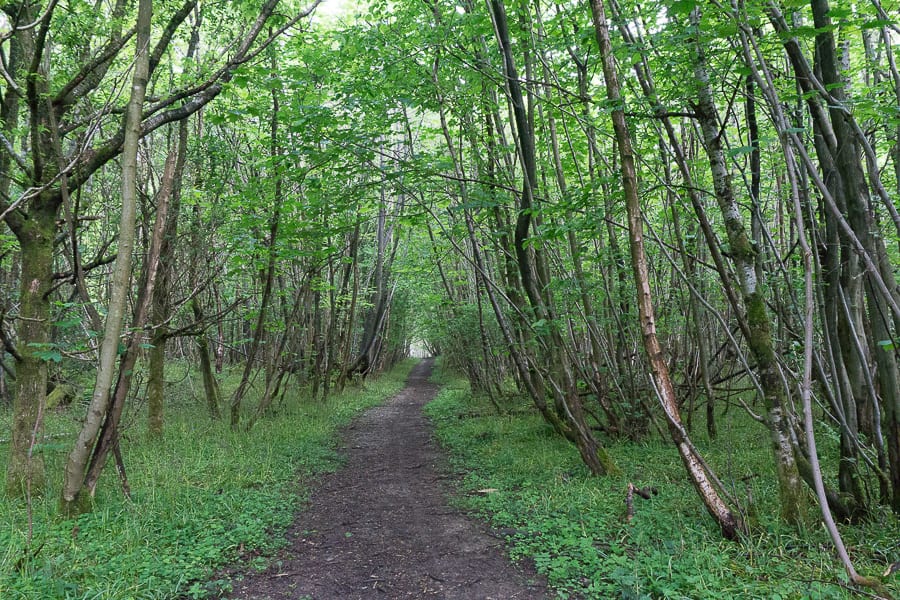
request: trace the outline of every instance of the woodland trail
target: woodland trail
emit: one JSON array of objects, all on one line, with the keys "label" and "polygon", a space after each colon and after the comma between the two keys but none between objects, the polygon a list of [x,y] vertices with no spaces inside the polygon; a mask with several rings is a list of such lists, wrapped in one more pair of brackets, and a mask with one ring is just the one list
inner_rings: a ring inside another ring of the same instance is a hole
[{"label": "woodland trail", "polygon": [[289,545],[266,571],[245,573],[242,580],[234,582],[233,599],[260,600],[325,600],[441,598],[450,600],[537,599],[549,597],[544,584],[537,576],[512,565],[503,553],[502,542],[485,527],[447,504],[447,475],[440,470],[441,456],[420,408],[436,394],[437,388],[428,381],[433,362],[427,359],[414,368],[403,391],[382,406],[371,409],[346,430],[344,440],[348,462],[339,472],[325,477],[313,492],[309,504],[298,516],[288,533]]}]

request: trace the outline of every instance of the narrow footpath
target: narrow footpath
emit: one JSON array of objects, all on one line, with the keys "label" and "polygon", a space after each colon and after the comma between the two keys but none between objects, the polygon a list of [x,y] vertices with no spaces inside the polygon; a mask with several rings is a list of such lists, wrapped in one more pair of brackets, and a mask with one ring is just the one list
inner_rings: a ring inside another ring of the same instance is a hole
[{"label": "narrow footpath", "polygon": [[421,407],[436,395],[437,387],[428,382],[433,362],[427,359],[414,368],[404,390],[386,404],[368,411],[345,431],[344,443],[348,462],[339,472],[324,477],[288,533],[289,545],[265,572],[246,572],[242,580],[235,579],[231,599],[262,600],[328,600],[441,598],[451,600],[479,600],[540,599],[549,597],[544,582],[536,575],[510,563],[504,554],[501,540],[486,527],[447,504],[447,475],[441,469],[441,457]]}]

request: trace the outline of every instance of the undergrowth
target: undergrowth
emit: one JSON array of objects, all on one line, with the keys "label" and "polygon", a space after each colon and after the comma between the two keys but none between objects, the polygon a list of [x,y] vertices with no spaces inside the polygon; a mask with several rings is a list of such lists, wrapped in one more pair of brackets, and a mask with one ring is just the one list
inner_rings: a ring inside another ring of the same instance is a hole
[{"label": "undergrowth", "polygon": [[[776,493],[765,434],[756,426],[740,422],[734,411],[722,425],[721,443],[697,442],[735,494],[746,500],[752,493],[756,515],[753,533],[738,544],[724,540],[687,481],[674,447],[659,440],[638,443],[618,442],[609,447],[624,475],[613,477],[590,477],[574,449],[522,403],[506,405],[510,414],[499,417],[488,402],[473,398],[464,381],[450,380],[426,409],[461,476],[459,504],[484,517],[507,536],[512,558],[530,558],[560,597],[608,599],[685,598],[841,599],[855,597],[822,527],[799,533],[777,525]],[[888,563],[900,560],[900,529],[896,518],[884,511],[862,526],[841,528],[858,569],[865,574],[880,574]],[[625,520],[625,492],[628,483],[655,487],[659,494],[646,501],[635,496],[635,516],[629,524]],[[895,596],[900,595],[899,575],[887,584]]]},{"label": "undergrowth", "polygon": [[[27,515],[25,502],[0,498],[0,597],[4,600],[207,598],[229,591],[228,581],[209,581],[219,569],[238,559],[261,566],[265,556],[284,543],[283,533],[306,494],[304,480],[339,466],[335,432],[363,410],[380,403],[400,390],[414,361],[405,362],[388,374],[332,397],[325,403],[305,400],[300,392],[287,396],[273,416],[261,419],[251,431],[231,432],[226,421],[212,422],[199,401],[189,401],[175,389],[168,409],[164,440],[146,440],[144,424],[136,410],[121,444],[132,493],[130,502],[121,493],[115,469],[109,466],[99,485],[92,511],[73,519],[60,519],[57,510],[63,462],[74,437],[61,437],[43,447],[50,486],[42,497],[35,499],[33,542],[27,547]],[[48,414],[47,432],[61,436],[75,431],[84,407],[75,406]],[[0,413],[0,426],[8,431],[9,413]],[[0,453],[0,469],[5,472],[6,452]]]}]

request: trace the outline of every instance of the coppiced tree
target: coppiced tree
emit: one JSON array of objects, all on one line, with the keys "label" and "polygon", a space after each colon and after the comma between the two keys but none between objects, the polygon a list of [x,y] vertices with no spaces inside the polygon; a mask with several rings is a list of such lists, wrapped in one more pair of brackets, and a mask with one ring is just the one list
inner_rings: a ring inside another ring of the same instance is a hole
[{"label": "coppiced tree", "polygon": [[[627,55],[634,79],[625,78],[618,99],[597,100],[602,91],[588,76],[598,59],[584,32],[595,32],[587,5],[466,3],[458,7],[434,1],[401,10],[363,32],[377,42],[393,95],[402,97],[413,149],[404,176],[417,172],[415,201],[441,225],[431,225],[431,246],[455,250],[457,261],[435,266],[446,318],[473,324],[458,331],[440,327],[440,345],[480,389],[496,397],[501,383],[484,379],[510,377],[521,389],[565,413],[567,388],[587,402],[585,425],[612,435],[643,436],[662,414],[690,420],[699,405],[705,409],[709,437],[716,436],[716,408],[737,403],[765,426],[771,438],[785,521],[802,524],[816,479],[806,425],[794,406],[801,383],[805,287],[798,235],[815,248],[813,392],[827,401],[822,417],[834,423],[841,439],[837,489],[823,486],[831,512],[841,518],[860,518],[873,499],[863,491],[864,468],[880,484],[883,500],[892,501],[890,424],[896,367],[893,265],[895,250],[885,243],[895,227],[891,172],[878,170],[879,156],[892,157],[894,126],[851,75],[854,65],[866,65],[868,81],[887,85],[892,48],[878,32],[889,23],[853,11],[811,4],[786,19],[777,4],[698,8],[693,2],[660,9],[626,2],[609,3],[616,29],[609,37],[611,56]],[[624,237],[620,156],[611,152],[609,116],[623,104],[630,128],[638,193],[652,244],[646,247],[649,289],[665,298],[654,319],[665,342],[658,355],[673,369],[673,400],[661,414],[641,397],[661,388],[639,353],[638,315],[632,314]],[[851,33],[862,22],[869,34],[843,38],[844,66],[829,67],[829,50],[843,23]],[[793,82],[765,80],[764,71],[773,62],[797,75]],[[790,141],[796,160],[769,141],[773,134]],[[798,214],[784,198],[792,184],[804,210]],[[486,367],[499,339],[509,357]],[[848,179],[863,204],[846,203]],[[770,120],[777,106],[786,108],[786,122]],[[867,132],[853,113],[865,109]]]},{"label": "coppiced tree", "polygon": [[[897,368],[900,298],[896,281],[900,136],[895,108],[900,86],[894,54],[895,7],[831,1],[643,4],[626,0],[581,3],[429,0],[419,3],[372,2],[368,16],[338,32],[306,31],[292,39],[278,35],[293,23],[272,0],[250,8],[159,4],[148,50],[148,93],[140,118],[143,213],[139,219],[140,275],[113,286],[106,267],[128,243],[117,232],[118,204],[103,200],[122,180],[112,165],[125,140],[123,90],[136,46],[133,7],[118,2],[100,17],[80,16],[84,42],[64,44],[76,26],[60,10],[81,3],[7,3],[0,164],[0,209],[16,241],[2,258],[2,279],[20,285],[18,300],[7,299],[2,331],[17,389],[9,489],[40,488],[39,457],[31,457],[51,361],[84,330],[99,331],[110,288],[136,299],[128,326],[141,327],[144,301],[151,356],[151,428],[160,432],[164,359],[174,346],[198,355],[209,414],[215,417],[221,403],[214,370],[242,375],[230,407],[231,424],[251,427],[280,406],[292,385],[319,399],[404,357],[417,334],[491,400],[498,415],[510,409],[512,396],[526,397],[554,431],[572,443],[593,475],[632,470],[605,450],[618,439],[671,438],[703,503],[729,539],[757,526],[752,510],[700,455],[690,438],[706,436],[713,448],[733,443],[730,420],[752,419],[771,441],[772,482],[779,490],[781,520],[802,527],[814,499],[853,580],[852,551],[839,542],[841,521],[865,519],[884,505],[900,511],[900,406]],[[101,410],[103,432],[84,435],[95,466],[115,447],[117,413]],[[123,406],[141,344],[119,358],[111,406]],[[63,316],[78,312],[78,326],[53,325]],[[155,295],[152,289],[153,260],[160,262]],[[706,432],[691,425],[705,414]],[[86,356],[98,349],[81,341]]]},{"label": "coppiced tree", "polygon": [[[20,245],[21,266],[19,308],[15,350],[18,384],[7,488],[10,493],[21,493],[27,480],[35,491],[43,485],[40,459],[31,455],[30,449],[40,426],[40,415],[47,389],[47,359],[59,353],[53,342],[52,294],[55,280],[54,263],[59,215],[64,212],[71,227],[78,226],[78,215],[73,212],[72,196],[122,150],[126,130],[118,104],[120,78],[130,63],[124,51],[134,37],[134,29],[128,29],[130,8],[122,2],[98,11],[86,11],[80,2],[66,9],[55,3],[22,2],[3,5],[11,29],[2,37],[9,50],[4,79],[3,216]],[[278,4],[275,0],[259,5],[257,15],[245,30],[235,34],[237,40],[223,61],[217,57],[207,74],[161,92],[141,107],[139,136],[143,138],[164,125],[183,119],[209,103],[232,77],[236,67],[258,53],[256,41]],[[152,37],[148,53],[148,80],[154,82],[168,50],[197,3],[189,1],[159,14],[156,23],[158,35]],[[92,302],[78,276],[84,269],[76,254],[72,269],[83,301]],[[302,17],[305,12],[281,23],[278,34]],[[220,38],[215,43],[230,43]]]}]

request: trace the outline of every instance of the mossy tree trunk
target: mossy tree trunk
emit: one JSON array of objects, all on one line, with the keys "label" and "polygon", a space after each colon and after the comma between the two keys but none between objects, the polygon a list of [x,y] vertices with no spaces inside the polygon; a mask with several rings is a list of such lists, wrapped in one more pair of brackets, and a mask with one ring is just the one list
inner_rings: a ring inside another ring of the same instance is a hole
[{"label": "mossy tree trunk", "polygon": [[[50,131],[50,108],[46,99],[48,74],[42,57],[45,50],[47,28],[23,27],[16,31],[11,44],[10,68],[19,69],[10,75],[21,77],[22,88],[8,91],[4,98],[3,116],[11,120],[3,126],[11,135],[19,114],[19,100],[13,97],[23,93],[29,116],[28,128],[31,164],[27,175],[31,188],[20,197],[26,201],[16,210],[10,205],[8,193],[11,181],[12,152],[5,150],[0,179],[4,193],[0,199],[0,207],[7,223],[19,242],[21,257],[18,322],[16,329],[18,340],[16,351],[18,391],[13,403],[12,433],[6,483],[6,490],[11,496],[39,493],[44,485],[43,460],[32,451],[41,429],[40,417],[46,399],[48,376],[47,360],[49,356],[52,330],[50,293],[53,280],[53,259],[56,220],[60,206],[60,195],[46,184],[57,176],[57,168]],[[8,17],[14,26],[33,22],[36,17],[36,8],[30,5],[19,7],[11,5]]]},{"label": "mossy tree trunk", "polygon": [[53,278],[53,251],[56,228],[56,207],[52,201],[39,210],[35,207],[30,218],[14,229],[21,248],[21,271],[19,319],[17,330],[19,339],[27,342],[19,345],[17,363],[17,380],[18,390],[13,403],[13,425],[6,483],[7,492],[13,496],[24,495],[27,486],[35,494],[44,487],[44,471],[41,456],[32,454],[34,435],[40,432],[39,414],[45,401],[48,379],[47,353],[51,339],[51,304],[48,297]]},{"label": "mossy tree trunk", "polygon": [[691,16],[691,24],[695,29],[695,57],[694,74],[697,87],[697,100],[694,108],[702,133],[714,186],[716,199],[726,228],[735,275],[740,285],[745,320],[748,331],[748,345],[755,360],[767,413],[766,422],[771,438],[771,446],[775,462],[779,491],[781,518],[786,522],[798,525],[807,522],[809,502],[799,471],[791,429],[790,401],[782,381],[771,332],[771,320],[757,274],[756,251],[750,238],[734,194],[722,144],[722,133],[706,66],[706,55],[700,37],[700,9],[695,9]]}]

